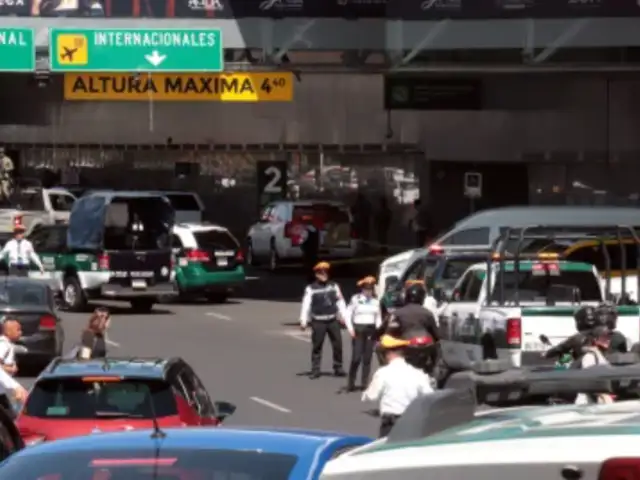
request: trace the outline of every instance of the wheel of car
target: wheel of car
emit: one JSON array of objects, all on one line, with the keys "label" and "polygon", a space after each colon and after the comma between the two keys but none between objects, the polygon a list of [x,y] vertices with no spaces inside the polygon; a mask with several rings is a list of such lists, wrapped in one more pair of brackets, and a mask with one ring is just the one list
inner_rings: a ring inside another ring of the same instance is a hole
[{"label": "wheel of car", "polygon": [[137,298],[130,301],[131,306],[134,311],[138,313],[147,313],[151,312],[155,303],[155,299],[141,298]]},{"label": "wheel of car", "polygon": [[254,255],[254,253],[251,240],[249,239],[247,240],[246,263],[246,264],[250,266],[257,266],[257,261]]},{"label": "wheel of car", "polygon": [[68,310],[75,312],[81,312],[85,310],[87,306],[87,301],[77,276],[69,275],[64,279],[63,291],[62,295],[64,304]]},{"label": "wheel of car", "polygon": [[269,270],[274,271],[278,268],[279,260],[275,245],[272,240],[270,249],[269,260]]}]

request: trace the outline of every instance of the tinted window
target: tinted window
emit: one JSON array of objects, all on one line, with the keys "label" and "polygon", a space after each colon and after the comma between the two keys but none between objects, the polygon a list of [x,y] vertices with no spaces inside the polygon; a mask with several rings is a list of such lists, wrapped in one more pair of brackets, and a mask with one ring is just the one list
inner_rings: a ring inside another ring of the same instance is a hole
[{"label": "tinted window", "polygon": [[484,275],[477,275],[484,272],[478,270],[479,271],[474,271],[467,286],[463,296],[463,301],[472,302],[477,301],[480,295],[482,286],[483,285]]},{"label": "tinted window", "polygon": [[193,234],[197,242],[199,248],[207,250],[235,250],[239,248],[239,245],[235,238],[227,231],[219,230],[208,230],[210,231],[194,232]]},{"label": "tinted window", "polygon": [[440,242],[438,242],[444,245],[489,245],[490,230],[487,226],[483,228],[476,228],[459,231]]},{"label": "tinted window", "polygon": [[455,283],[464,273],[470,266],[483,261],[476,259],[463,260],[448,260],[445,265],[442,275],[442,280],[451,282]]},{"label": "tinted window", "polygon": [[200,211],[201,209],[199,204],[196,199],[194,195],[190,194],[183,194],[165,193],[164,196],[168,198],[172,206],[175,210],[186,211]]},{"label": "tinted window", "polygon": [[63,194],[50,193],[49,197],[53,211],[70,212],[72,208],[75,201],[75,198],[69,195]]},{"label": "tinted window", "polygon": [[[504,274],[504,301],[515,301],[517,287],[517,297],[520,302],[545,302],[551,290],[562,289],[563,293],[560,298],[557,293],[553,295],[557,302],[573,302],[571,288],[576,287],[580,293],[580,301],[601,301],[602,297],[600,281],[591,272],[573,271],[561,271],[555,275],[544,274],[540,275],[532,272],[519,272],[518,276],[513,272],[508,271],[497,275],[495,286],[500,285],[500,276]],[[493,293],[493,301],[498,300],[499,290],[496,286]]]},{"label": "tinted window", "polygon": [[19,307],[48,306],[48,291],[46,286],[37,282],[21,281],[17,283],[2,283],[0,286],[0,305],[10,305],[13,307]]},{"label": "tinted window", "polygon": [[104,451],[94,449],[90,451],[38,454],[33,452],[29,455],[10,457],[0,469],[0,478],[27,480],[40,480],[44,477],[59,480],[89,480],[93,479],[126,480],[182,480],[186,479],[209,480],[288,480],[298,459],[295,455],[268,453],[268,441],[264,450],[227,450],[200,448],[196,450],[175,450],[163,448],[158,455],[153,448],[119,450],[111,449]]},{"label": "tinted window", "polygon": [[[567,260],[589,263],[593,265],[601,272],[606,272],[605,258],[600,246],[596,245],[589,245],[576,249],[567,256]],[[605,246],[610,258],[610,266],[611,270],[622,270],[622,253],[619,244],[610,244]],[[638,252],[637,248],[635,244],[624,244],[623,247],[626,255],[625,264],[627,270],[634,270],[638,268],[637,260]]]},{"label": "tinted window", "polygon": [[19,206],[22,210],[31,211],[44,211],[44,205],[41,190],[37,190],[33,191],[23,191],[17,194],[17,196],[14,200],[14,203]]},{"label": "tinted window", "polygon": [[28,398],[24,414],[32,417],[74,419],[108,418],[121,416],[146,419],[153,418],[149,399],[153,398],[153,408],[158,417],[177,415],[177,407],[171,388],[165,381],[130,379],[119,381],[106,381],[87,379],[77,378],[44,379],[36,383]]},{"label": "tinted window", "polygon": [[104,248],[108,250],[153,250],[169,247],[170,237],[170,229],[173,223],[174,214],[171,206],[159,197],[120,198],[116,197],[107,208],[105,216],[105,225],[103,239]]},{"label": "tinted window", "polygon": [[400,287],[403,287],[406,282],[412,280],[424,280],[425,276],[426,267],[428,262],[424,257],[415,261],[407,270],[402,277]]}]

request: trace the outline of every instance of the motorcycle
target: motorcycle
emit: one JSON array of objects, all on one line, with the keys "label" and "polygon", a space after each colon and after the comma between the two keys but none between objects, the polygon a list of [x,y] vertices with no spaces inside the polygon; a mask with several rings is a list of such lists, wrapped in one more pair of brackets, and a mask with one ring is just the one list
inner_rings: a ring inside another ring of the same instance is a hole
[{"label": "motorcycle", "polygon": [[[563,355],[557,359],[554,365],[555,369],[565,369],[569,368],[573,362],[573,357],[571,353],[568,353]],[[543,345],[550,348],[553,346],[549,339],[546,335],[543,334],[539,336],[539,339]]]}]

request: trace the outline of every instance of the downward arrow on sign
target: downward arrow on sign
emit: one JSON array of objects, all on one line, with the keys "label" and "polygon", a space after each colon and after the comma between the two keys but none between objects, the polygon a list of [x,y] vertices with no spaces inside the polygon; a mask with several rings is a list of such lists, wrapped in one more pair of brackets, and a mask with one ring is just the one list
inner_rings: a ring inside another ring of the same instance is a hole
[{"label": "downward arrow on sign", "polygon": [[159,66],[166,58],[166,55],[162,55],[156,50],[155,50],[149,55],[145,55],[145,59],[152,65],[155,67]]}]

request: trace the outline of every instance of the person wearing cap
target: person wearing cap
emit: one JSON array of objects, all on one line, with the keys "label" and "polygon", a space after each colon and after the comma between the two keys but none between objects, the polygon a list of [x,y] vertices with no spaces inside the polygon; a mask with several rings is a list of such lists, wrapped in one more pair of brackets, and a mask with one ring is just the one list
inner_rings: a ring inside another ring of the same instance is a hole
[{"label": "person wearing cap", "polygon": [[355,383],[357,372],[362,362],[362,389],[366,388],[368,384],[375,341],[377,331],[382,325],[380,301],[375,297],[374,290],[376,278],[372,276],[368,276],[358,281],[357,286],[361,288],[361,292],[352,297],[349,304],[345,321],[345,325],[352,339],[352,353],[350,366],[348,374],[347,391],[355,391]]},{"label": "person wearing cap", "polygon": [[346,305],[340,289],[336,283],[329,280],[329,273],[330,265],[326,262],[319,262],[314,267],[315,280],[305,288],[300,316],[300,325],[303,332],[310,325],[312,330],[311,341],[312,345],[311,360],[311,378],[316,379],[320,377],[322,352],[325,336],[329,337],[333,352],[333,368],[335,376],[342,377],[346,376],[343,367],[343,355],[340,319],[343,321],[347,318]]},{"label": "person wearing cap", "polygon": [[8,241],[0,252],[0,260],[5,259],[7,260],[9,275],[24,276],[28,276],[29,267],[31,262],[35,263],[38,268],[44,273],[44,267],[31,242],[24,237],[25,231],[25,227],[20,221],[16,221],[14,225],[14,238]]},{"label": "person wearing cap", "polygon": [[408,364],[404,357],[404,350],[408,345],[408,341],[386,334],[381,337],[380,344],[384,351],[387,364],[376,371],[367,389],[362,393],[362,402],[379,402],[380,422],[379,437],[386,437],[410,404],[417,398],[434,392],[432,380],[426,373]]}]

